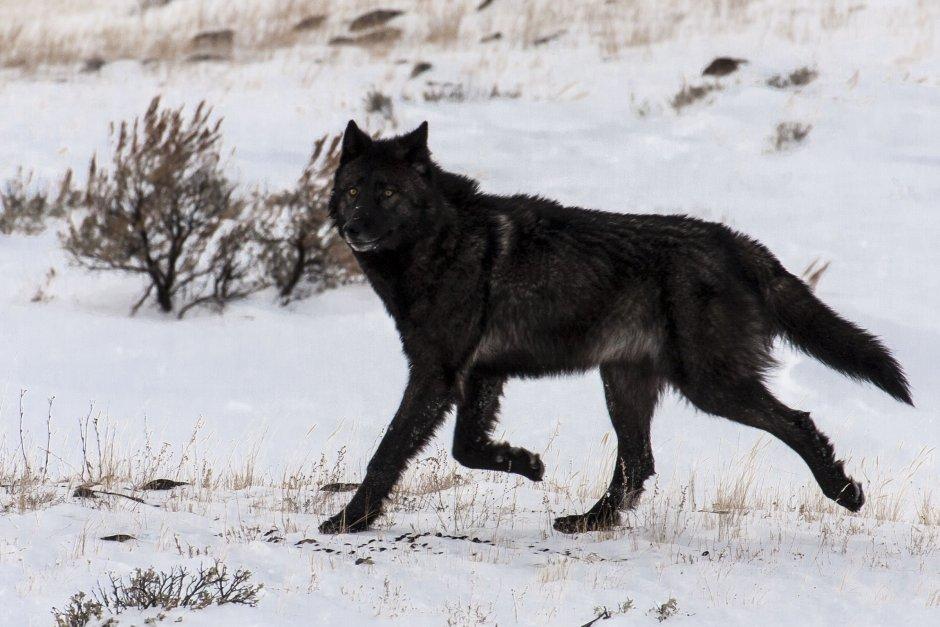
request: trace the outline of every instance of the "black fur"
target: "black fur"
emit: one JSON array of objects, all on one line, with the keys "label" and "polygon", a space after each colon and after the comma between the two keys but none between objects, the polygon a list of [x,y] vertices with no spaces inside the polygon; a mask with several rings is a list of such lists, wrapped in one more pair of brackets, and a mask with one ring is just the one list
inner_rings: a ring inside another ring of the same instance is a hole
[{"label": "black fur", "polygon": [[410,367],[409,381],[399,408],[370,463],[361,486],[345,509],[321,525],[322,532],[364,530],[381,512],[383,502],[411,459],[428,441],[451,407],[457,406],[454,458],[468,467],[513,472],[538,482],[545,469],[538,455],[491,439],[504,382],[510,377],[536,377],[599,368],[618,443],[617,466],[606,495],[587,513],[556,519],[556,530],[571,532],[608,527],[618,521],[618,511],[635,504],[654,468],[649,427],[659,395],[667,385],[681,392],[697,409],[772,433],[803,457],[826,496],[855,512],[865,502],[860,485],[847,476],[831,445],[806,413],[785,407],[763,384],[774,337],[781,335],[828,365],[848,375],[873,382],[899,400],[910,402],[909,387],[898,365],[877,338],[842,319],[825,306],[762,245],[722,225],[682,216],[616,214],[561,206],[553,201],[522,195],[507,197],[481,193],[471,179],[443,171],[430,159],[426,123],[405,137],[374,141],[349,122],[329,210],[341,234],[350,243],[365,274],[396,323]]}]

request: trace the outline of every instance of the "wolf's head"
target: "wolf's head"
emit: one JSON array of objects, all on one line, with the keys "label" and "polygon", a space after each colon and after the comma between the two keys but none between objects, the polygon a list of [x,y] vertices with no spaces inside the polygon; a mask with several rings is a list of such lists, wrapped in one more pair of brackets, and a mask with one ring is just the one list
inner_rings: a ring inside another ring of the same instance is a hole
[{"label": "wolf's head", "polygon": [[353,250],[361,253],[392,250],[417,239],[427,233],[434,220],[434,191],[431,180],[433,166],[427,144],[428,124],[424,123],[408,134],[384,140],[373,140],[350,120],[344,133],[340,163],[336,172],[330,206],[331,215],[341,235]]}]

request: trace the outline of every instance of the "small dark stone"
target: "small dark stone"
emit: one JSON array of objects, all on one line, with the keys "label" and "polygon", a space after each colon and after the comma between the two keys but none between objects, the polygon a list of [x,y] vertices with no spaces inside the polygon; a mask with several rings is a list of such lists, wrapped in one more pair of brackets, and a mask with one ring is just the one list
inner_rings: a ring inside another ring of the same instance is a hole
[{"label": "small dark stone", "polygon": [[357,483],[331,483],[322,486],[319,491],[330,492],[347,492],[356,490],[360,485]]},{"label": "small dark stone", "polygon": [[157,491],[168,490],[181,486],[190,484],[184,482],[180,482],[168,479],[155,479],[144,484],[138,489],[143,490],[153,490]]},{"label": "small dark stone", "polygon": [[375,564],[371,557],[363,557],[355,560],[355,565],[360,565],[364,564],[369,565]]},{"label": "small dark stone", "polygon": [[495,32],[495,33],[485,36],[481,38],[480,43],[487,43],[501,40],[503,36],[501,32]]},{"label": "small dark stone", "polygon": [[536,46],[543,45],[559,38],[568,32],[564,29],[563,29],[549,35],[544,36],[537,38],[533,41],[533,45]]},{"label": "small dark stone", "polygon": [[94,490],[89,487],[84,485],[79,485],[81,486],[77,486],[73,492],[73,497],[84,498],[97,498],[98,494]]},{"label": "small dark stone", "polygon": [[413,68],[411,73],[410,78],[414,78],[428,71],[433,67],[431,63],[427,62],[420,62],[415,64]]},{"label": "small dark stone", "polygon": [[726,76],[736,71],[740,65],[748,63],[746,59],[742,59],[727,57],[717,57],[702,72],[702,76],[714,76],[719,77]]},{"label": "small dark stone", "polygon": [[363,14],[354,19],[350,24],[349,30],[354,32],[373,28],[384,25],[393,19],[403,14],[403,11],[395,10],[377,9]]},{"label": "small dark stone", "polygon": [[327,16],[322,14],[308,16],[302,19],[293,27],[294,31],[305,31],[318,29],[320,27],[325,23]]},{"label": "small dark stone", "polygon": [[131,540],[137,540],[137,538],[131,535],[125,534],[116,534],[112,535],[106,536],[99,538],[104,541],[120,542],[122,543]]},{"label": "small dark stone", "polygon": [[81,72],[86,73],[92,73],[100,71],[100,69],[106,65],[106,61],[101,57],[97,56],[93,56],[85,60],[82,67]]},{"label": "small dark stone", "polygon": [[328,42],[329,45],[338,46],[343,46],[347,45],[352,46],[368,47],[393,43],[400,39],[402,35],[402,30],[395,28],[382,28],[368,32],[356,37],[339,36],[331,38]]},{"label": "small dark stone", "polygon": [[192,63],[211,62],[224,62],[229,60],[228,57],[221,55],[206,53],[190,55],[187,59],[187,61]]},{"label": "small dark stone", "polygon": [[230,48],[234,43],[235,32],[230,29],[222,29],[224,30],[206,31],[196,34],[191,40],[191,45],[195,48],[209,47],[216,48]]}]

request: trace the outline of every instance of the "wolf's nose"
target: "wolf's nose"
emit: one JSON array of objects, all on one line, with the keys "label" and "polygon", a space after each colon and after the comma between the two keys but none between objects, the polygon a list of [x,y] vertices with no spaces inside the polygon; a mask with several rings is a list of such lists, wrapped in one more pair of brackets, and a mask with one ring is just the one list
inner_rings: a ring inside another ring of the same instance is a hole
[{"label": "wolf's nose", "polygon": [[363,232],[363,228],[360,222],[350,222],[345,225],[344,231],[347,238],[358,239],[362,236]]}]

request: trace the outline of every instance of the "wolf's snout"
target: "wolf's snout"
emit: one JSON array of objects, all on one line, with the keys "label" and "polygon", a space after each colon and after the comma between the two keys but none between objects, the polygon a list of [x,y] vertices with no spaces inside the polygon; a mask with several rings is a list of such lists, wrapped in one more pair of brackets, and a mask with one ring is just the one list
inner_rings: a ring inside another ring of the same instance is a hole
[{"label": "wolf's snout", "polygon": [[382,233],[366,224],[361,220],[357,219],[349,222],[342,228],[342,234],[344,238],[353,250],[360,251],[371,250],[382,238]]}]

